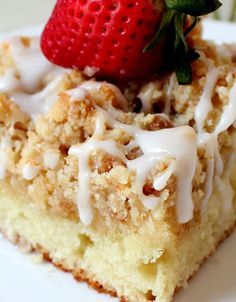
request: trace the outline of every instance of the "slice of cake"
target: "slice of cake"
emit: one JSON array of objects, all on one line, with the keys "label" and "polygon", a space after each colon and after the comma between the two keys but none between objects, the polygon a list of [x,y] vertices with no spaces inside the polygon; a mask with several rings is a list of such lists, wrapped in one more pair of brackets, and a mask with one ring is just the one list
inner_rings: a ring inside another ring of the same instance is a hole
[{"label": "slice of cake", "polygon": [[[14,37],[0,44],[0,229],[7,238],[17,244],[24,244],[41,253],[61,269],[71,272],[79,280],[85,280],[93,287],[119,297],[121,301],[136,302],[169,302],[178,288],[183,287],[205,259],[215,251],[216,247],[232,230],[236,221],[236,129],[236,77],[235,46],[219,46],[201,40],[199,27],[192,31],[198,20],[198,16],[211,12],[221,5],[217,0],[201,1],[201,5],[192,4],[188,1],[124,1],[102,1],[86,0],[58,1],[52,15],[41,37],[41,50],[39,38]],[[43,53],[50,61],[63,67],[48,62]]]},{"label": "slice of cake", "polygon": [[[33,38],[15,37],[1,44],[0,51],[0,179],[0,229],[6,237],[16,243],[26,242],[35,250],[40,251],[57,266],[72,273],[79,280],[84,280],[97,289],[116,295],[125,301],[151,301],[166,302],[171,300],[175,291],[184,285],[206,258],[215,251],[216,247],[232,230],[236,220],[236,157],[235,121],[236,117],[236,76],[232,48],[218,47],[211,43],[198,40],[195,45],[201,55],[200,59],[193,64],[193,81],[191,85],[182,86],[177,83],[175,75],[165,76],[148,82],[127,84],[122,93],[117,87],[107,82],[99,82],[94,79],[89,80],[79,72],[54,66],[45,60],[39,48],[39,39]],[[137,114],[137,96],[141,101],[143,110]]]}]

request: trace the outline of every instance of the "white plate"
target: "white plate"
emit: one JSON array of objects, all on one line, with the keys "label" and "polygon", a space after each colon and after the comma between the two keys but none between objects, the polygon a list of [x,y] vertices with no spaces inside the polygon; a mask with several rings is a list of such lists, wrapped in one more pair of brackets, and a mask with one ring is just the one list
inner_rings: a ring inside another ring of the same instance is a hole
[{"label": "white plate", "polygon": [[[105,295],[98,294],[94,291],[88,288],[86,284],[78,283],[68,274],[59,271],[49,264],[35,263],[32,256],[21,253],[18,249],[7,242],[0,237],[0,302],[85,302],[114,302],[118,300]],[[188,289],[179,293],[175,299],[175,302],[236,302],[236,288],[235,284],[236,276],[236,233],[234,233],[219,249],[215,255],[207,262],[196,276],[192,280]],[[217,43],[228,42],[236,42],[236,24],[222,23],[214,21],[206,21],[204,28],[204,36],[209,39],[214,39]],[[17,33],[22,33],[31,35],[40,31],[40,27],[31,27],[11,32],[10,35]],[[9,32],[0,34],[0,40],[9,35]]]}]

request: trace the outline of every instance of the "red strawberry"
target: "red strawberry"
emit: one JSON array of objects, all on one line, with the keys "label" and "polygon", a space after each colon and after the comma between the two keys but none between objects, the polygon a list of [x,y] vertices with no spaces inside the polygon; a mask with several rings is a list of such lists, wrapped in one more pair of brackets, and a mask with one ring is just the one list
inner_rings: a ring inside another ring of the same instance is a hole
[{"label": "red strawberry", "polygon": [[83,70],[86,66],[95,67],[98,71],[96,75],[117,78],[128,77],[139,78],[151,73],[157,69],[162,61],[159,55],[160,46],[149,52],[143,53],[144,48],[154,35],[160,22],[164,6],[160,0],[160,5],[156,9],[150,0],[64,0],[58,0],[57,4],[47,25],[43,33],[41,43],[42,49],[46,57],[54,63],[66,67],[75,67]]},{"label": "red strawberry", "polygon": [[[42,35],[41,42],[42,50],[47,58],[54,63],[66,67],[83,70],[87,67],[94,67],[97,76],[116,78],[141,78],[153,73],[164,63],[167,68],[175,70],[180,84],[190,84],[192,77],[191,62],[199,57],[197,53],[186,44],[186,37],[196,24],[199,16],[216,10],[221,4],[218,0],[199,0],[195,1],[183,0],[58,0],[51,17],[46,26]],[[186,22],[189,14],[194,22],[186,29]]]}]

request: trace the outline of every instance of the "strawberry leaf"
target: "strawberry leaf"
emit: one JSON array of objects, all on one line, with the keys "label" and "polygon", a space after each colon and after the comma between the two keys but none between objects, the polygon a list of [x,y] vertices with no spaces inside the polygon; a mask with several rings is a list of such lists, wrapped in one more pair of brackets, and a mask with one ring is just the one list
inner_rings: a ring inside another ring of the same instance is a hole
[{"label": "strawberry leaf", "polygon": [[185,36],[186,37],[195,27],[200,20],[200,18],[198,17],[193,17],[193,21],[191,25],[186,29],[184,34]]},{"label": "strawberry leaf", "polygon": [[190,84],[192,81],[192,72],[191,63],[189,57],[189,49],[185,39],[184,30],[184,26],[186,19],[186,15],[178,13],[175,17],[175,39],[173,52],[174,62],[174,67],[179,84]]},{"label": "strawberry leaf", "polygon": [[176,13],[174,10],[167,10],[164,14],[162,21],[160,25],[159,29],[156,34],[148,45],[144,48],[144,52],[150,51],[151,50],[156,47],[156,45],[160,43],[166,38],[167,34],[167,32]]},{"label": "strawberry leaf", "polygon": [[[192,81],[192,68],[191,63],[199,58],[199,54],[194,49],[190,49],[186,41],[187,35],[195,28],[200,16],[210,13],[218,9],[222,4],[217,0],[165,0],[167,9],[162,18],[161,23],[157,32],[149,44],[144,49],[144,53],[153,49],[158,45],[162,43],[165,47],[164,56],[166,64],[169,70],[175,70],[179,84],[190,84]],[[186,28],[187,20],[191,17],[193,22]]]},{"label": "strawberry leaf", "polygon": [[186,85],[191,84],[192,80],[192,70],[191,63],[187,60],[184,59],[186,58],[181,58],[178,63],[175,67],[176,76],[179,84],[182,85]]},{"label": "strawberry leaf", "polygon": [[165,0],[167,8],[171,9],[193,16],[200,16],[208,14],[218,9],[222,5],[220,1],[216,0]]}]

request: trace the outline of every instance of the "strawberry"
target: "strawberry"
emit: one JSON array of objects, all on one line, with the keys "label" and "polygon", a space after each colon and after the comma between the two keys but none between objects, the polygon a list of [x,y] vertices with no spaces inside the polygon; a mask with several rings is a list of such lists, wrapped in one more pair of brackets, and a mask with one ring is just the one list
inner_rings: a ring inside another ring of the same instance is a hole
[{"label": "strawberry", "polygon": [[187,14],[193,16],[194,22],[187,31],[191,31],[197,21],[196,17],[214,10],[220,6],[218,0],[114,0],[58,0],[53,12],[43,32],[41,39],[41,47],[44,54],[49,60],[55,64],[65,67],[83,70],[87,67],[92,67],[98,77],[107,77],[117,79],[143,78],[156,72],[162,66],[164,62],[168,62],[168,68],[177,70],[177,75],[179,82],[185,84],[191,82],[191,61],[197,59],[196,53],[189,48],[186,42],[184,32],[186,26]]},{"label": "strawberry", "polygon": [[88,0],[69,0],[67,1],[59,0],[55,8],[52,16],[46,27],[42,36],[42,49],[45,55],[54,63],[67,67],[76,67],[83,70],[86,66],[94,67],[98,70],[97,75],[107,77],[142,77],[156,70],[160,64],[160,60],[156,60],[160,47],[152,51],[143,54],[143,50],[145,46],[155,34],[156,29],[160,22],[163,10],[163,5],[156,10],[149,0],[130,1],[124,0],[115,1],[107,0],[100,1]]}]

